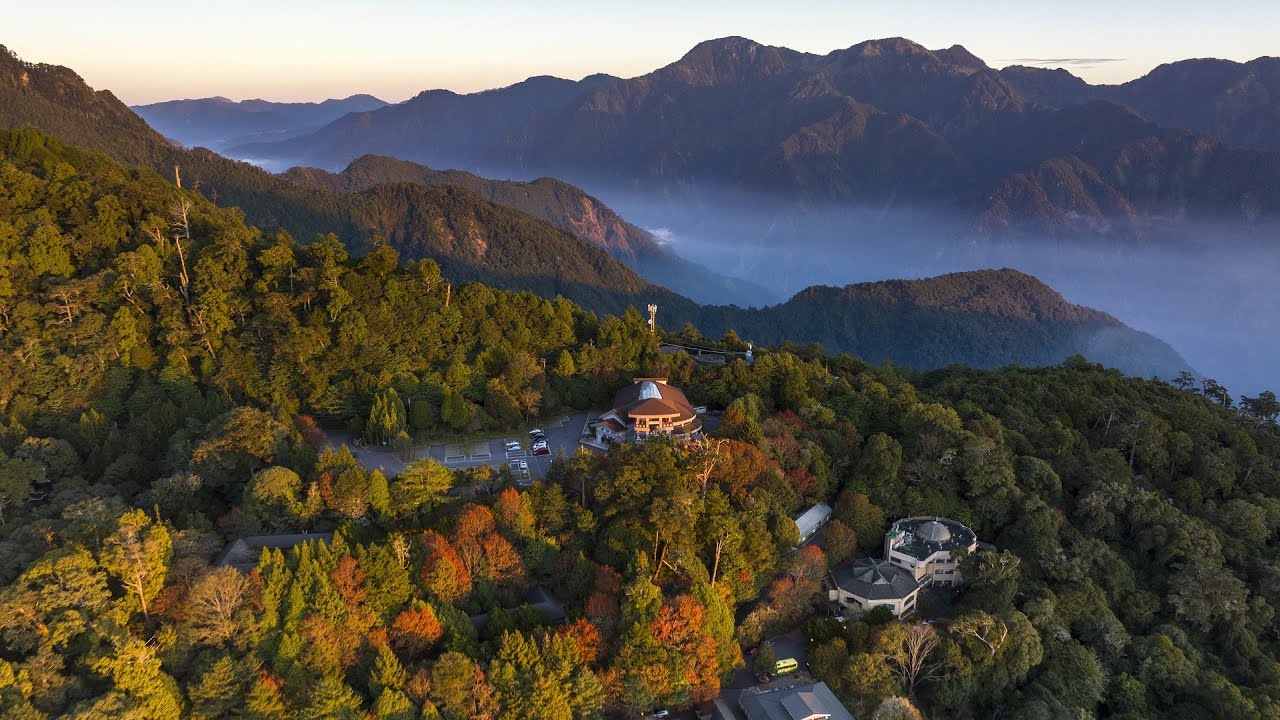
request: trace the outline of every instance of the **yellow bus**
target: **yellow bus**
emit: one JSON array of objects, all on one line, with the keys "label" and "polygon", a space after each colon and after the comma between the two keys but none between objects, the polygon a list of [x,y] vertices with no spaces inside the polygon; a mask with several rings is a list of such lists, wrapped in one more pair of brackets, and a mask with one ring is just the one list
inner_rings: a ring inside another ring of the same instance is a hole
[{"label": "yellow bus", "polygon": [[776,661],[775,672],[776,675],[783,675],[795,672],[798,668],[798,662],[792,657]]}]

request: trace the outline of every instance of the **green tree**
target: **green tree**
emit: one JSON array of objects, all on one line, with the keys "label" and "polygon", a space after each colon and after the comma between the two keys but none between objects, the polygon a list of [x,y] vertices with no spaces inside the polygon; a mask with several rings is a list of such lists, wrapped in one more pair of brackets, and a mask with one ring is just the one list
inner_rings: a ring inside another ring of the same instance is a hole
[{"label": "green tree", "polygon": [[387,444],[399,434],[406,431],[408,426],[405,405],[394,388],[389,388],[375,394],[369,416],[365,426],[365,438],[375,443]]},{"label": "green tree", "polygon": [[104,541],[101,557],[102,566],[125,587],[131,595],[137,599],[144,615],[149,617],[149,605],[164,586],[172,556],[172,543],[168,530],[162,525],[153,523],[143,510],[132,510],[119,517],[117,530]]},{"label": "green tree", "polygon": [[188,691],[188,697],[191,703],[191,717],[195,720],[221,720],[241,717],[244,709],[244,702],[252,677],[241,664],[231,657],[224,655],[214,662]]},{"label": "green tree", "polygon": [[45,475],[45,468],[37,463],[20,458],[6,459],[0,453],[0,524],[5,523],[4,513],[8,507],[19,507],[27,502],[37,484],[43,482]]},{"label": "green tree", "polygon": [[390,498],[388,482],[384,474],[378,470],[374,470],[369,473],[368,480],[368,496],[370,509],[380,517],[387,517],[390,513]]},{"label": "green tree", "polygon": [[434,460],[426,459],[411,464],[400,473],[390,487],[389,507],[392,516],[398,519],[404,520],[416,517],[431,510],[442,502],[452,486],[452,472]]},{"label": "green tree", "polygon": [[300,716],[304,720],[359,720],[362,716],[362,704],[359,696],[338,677],[322,677],[310,693],[310,700]]}]

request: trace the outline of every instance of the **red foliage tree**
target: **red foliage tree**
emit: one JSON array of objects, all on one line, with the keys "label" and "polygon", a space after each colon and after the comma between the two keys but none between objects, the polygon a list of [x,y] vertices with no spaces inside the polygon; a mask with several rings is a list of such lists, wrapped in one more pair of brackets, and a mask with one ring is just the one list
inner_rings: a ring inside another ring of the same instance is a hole
[{"label": "red foliage tree", "polygon": [[488,577],[496,582],[503,583],[522,577],[523,573],[520,555],[512,544],[501,536],[495,533],[491,533],[480,540],[485,560],[485,571]]},{"label": "red foliage tree", "polygon": [[421,574],[423,586],[431,593],[445,602],[454,603],[470,594],[472,583],[471,576],[460,556],[446,538],[433,531],[428,531],[422,538],[425,554]]},{"label": "red foliage tree", "polygon": [[443,635],[443,629],[432,607],[418,603],[415,607],[401,611],[390,624],[390,643],[393,649],[407,659],[412,660],[422,657]]},{"label": "red foliage tree", "polygon": [[456,543],[460,543],[470,540],[474,541],[494,531],[495,527],[495,518],[493,512],[487,507],[468,503],[460,512],[456,521],[452,540]]},{"label": "red foliage tree", "polygon": [[323,449],[327,444],[327,438],[324,432],[320,428],[312,416],[304,414],[295,417],[295,425],[305,442],[317,451]]},{"label": "red foliage tree", "polygon": [[331,575],[334,587],[343,599],[349,609],[354,609],[360,606],[366,596],[366,591],[363,584],[365,577],[356,560],[348,554],[340,558]]},{"label": "red foliage tree", "polygon": [[525,534],[532,528],[534,520],[533,515],[529,508],[525,505],[523,496],[513,488],[506,488],[496,496],[493,507],[498,525],[503,529],[521,535]]},{"label": "red foliage tree", "polygon": [[560,631],[572,638],[579,653],[581,661],[586,665],[590,665],[597,659],[602,643],[602,636],[600,630],[591,622],[584,618],[579,618],[565,627]]}]

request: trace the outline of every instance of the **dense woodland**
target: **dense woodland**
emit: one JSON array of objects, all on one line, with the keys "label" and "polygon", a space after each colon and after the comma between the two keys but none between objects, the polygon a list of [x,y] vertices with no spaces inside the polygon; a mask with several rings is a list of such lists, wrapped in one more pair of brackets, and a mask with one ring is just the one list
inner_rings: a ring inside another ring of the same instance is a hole
[{"label": "dense woodland", "polygon": [[[380,239],[321,236],[303,245],[285,232],[264,233],[173,182],[27,130],[0,134],[0,716],[19,718],[619,718],[709,700],[762,636],[802,626],[812,640],[808,664],[863,718],[891,697],[905,697],[928,718],[1273,718],[1280,715],[1280,407],[1269,393],[1238,401],[1213,381],[1184,387],[1126,377],[1077,358],[1054,368],[983,371],[954,368],[918,375],[811,348],[760,349],[753,365],[698,366],[688,356],[663,354],[636,311],[602,318],[567,301],[457,282],[430,260],[404,261]],[[394,478],[362,469],[348,449],[326,449],[321,426],[341,424],[376,442],[516,426],[572,408],[599,407],[630,377],[664,372],[696,402],[725,410],[715,438],[684,446],[662,441],[557,459],[546,481],[518,493],[504,473],[458,472],[421,461]],[[843,625],[826,618],[820,585],[828,567],[877,549],[893,518],[938,513],[966,522],[995,547],[965,560],[970,586],[933,626],[870,615]],[[212,564],[228,541],[247,534],[333,531],[333,540],[265,554],[247,574]],[[795,553],[794,513],[819,500],[836,508],[821,545]],[[570,622],[554,626],[524,599],[539,584],[563,600]],[[371,248],[358,257],[342,241]]]}]

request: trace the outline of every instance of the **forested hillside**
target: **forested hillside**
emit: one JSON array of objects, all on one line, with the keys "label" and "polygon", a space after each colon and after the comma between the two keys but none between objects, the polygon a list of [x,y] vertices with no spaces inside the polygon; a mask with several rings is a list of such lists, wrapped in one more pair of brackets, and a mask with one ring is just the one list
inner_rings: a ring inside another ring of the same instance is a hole
[{"label": "forested hillside", "polygon": [[494,203],[530,215],[601,248],[648,280],[704,304],[733,304],[748,306],[771,304],[773,293],[751,283],[717,274],[679,257],[675,252],[663,246],[648,232],[626,221],[604,203],[575,186],[552,178],[541,178],[528,182],[489,179],[460,170],[437,170],[415,163],[388,157],[366,155],[354,160],[340,173],[330,173],[320,169],[296,167],[281,174],[283,178],[302,185],[338,192],[361,192],[387,183],[412,183],[436,186],[457,186],[474,192]]},{"label": "forested hillside", "polygon": [[628,306],[657,300],[682,319],[695,319],[695,304],[646,281],[601,250],[518,211],[494,204],[467,190],[419,185],[372,188],[363,193],[342,193],[301,186],[244,163],[232,161],[205,149],[187,150],[172,146],[111,95],[96,95],[74,72],[59,66],[26,64],[6,51],[0,53],[0,128],[37,127],[67,142],[106,153],[126,164],[151,167],[167,177],[179,172],[184,182],[221,206],[239,208],[250,223],[270,233],[284,229],[306,244],[318,235],[335,233],[361,252],[372,234],[397,242],[407,257],[433,256],[450,275],[471,280],[483,276],[494,287],[532,290],[550,298],[559,293],[600,312],[621,312]]},{"label": "forested hillside", "polygon": [[1106,313],[1070,303],[1051,288],[1021,272],[1005,269],[953,273],[933,278],[862,283],[839,288],[811,287],[782,304],[753,311],[704,307],[701,323],[708,333],[718,334],[730,329],[759,343],[818,342],[832,352],[848,352],[871,361],[885,361],[928,370],[959,363],[988,368],[1012,363],[1030,366],[1053,365],[1077,353],[1137,376],[1171,378],[1188,368],[1186,361],[1162,340],[1132,329]]},{"label": "forested hillside", "polygon": [[[1077,359],[1048,369],[951,370],[911,377],[846,356],[759,348],[754,363],[704,367],[683,354],[664,354],[637,312],[601,318],[569,302],[457,282],[430,260],[405,262],[387,245],[355,258],[331,235],[302,247],[284,232],[263,233],[196,194],[29,130],[0,135],[0,717],[103,718],[623,718],[712,699],[750,644],[800,625],[813,641],[807,665],[862,718],[889,696],[906,696],[929,717],[1087,718],[1274,718],[1280,710],[1280,406],[1269,392],[1239,401],[1207,378],[1201,392],[1123,376]],[[362,467],[349,449],[326,450],[322,426],[335,422],[374,442],[521,426],[569,407],[602,407],[629,377],[664,373],[694,401],[725,411],[715,437],[689,446],[660,441],[556,459],[545,481],[518,493],[508,472],[453,471],[425,460],[392,477]],[[829,567],[877,550],[889,521],[929,513],[957,518],[994,546],[963,561],[969,588],[931,625],[870,614],[842,625],[826,618],[820,585]],[[333,532],[286,552],[268,551],[246,572],[214,564],[231,539],[272,532]],[[793,554],[795,513],[819,500],[836,508],[821,544]],[[540,584],[562,601],[569,621],[555,626],[525,599]]]}]

